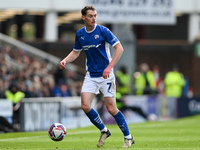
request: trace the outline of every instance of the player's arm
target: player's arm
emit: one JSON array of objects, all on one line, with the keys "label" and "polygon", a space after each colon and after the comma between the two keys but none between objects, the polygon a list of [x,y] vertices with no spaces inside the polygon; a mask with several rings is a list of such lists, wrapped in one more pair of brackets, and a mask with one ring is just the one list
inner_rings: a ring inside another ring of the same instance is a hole
[{"label": "player's arm", "polygon": [[107,67],[104,71],[103,74],[103,78],[105,78],[105,79],[109,77],[109,75],[112,70],[112,69],[119,60],[122,54],[123,54],[123,50],[124,51],[122,46],[121,43],[118,43],[118,44],[114,46],[115,50],[113,57],[111,61]]},{"label": "player's arm", "polygon": [[59,67],[61,69],[65,69],[66,68],[66,64],[71,62],[75,60],[80,54],[80,51],[76,51],[72,50],[69,54],[69,55],[65,57],[61,62],[60,60]]}]

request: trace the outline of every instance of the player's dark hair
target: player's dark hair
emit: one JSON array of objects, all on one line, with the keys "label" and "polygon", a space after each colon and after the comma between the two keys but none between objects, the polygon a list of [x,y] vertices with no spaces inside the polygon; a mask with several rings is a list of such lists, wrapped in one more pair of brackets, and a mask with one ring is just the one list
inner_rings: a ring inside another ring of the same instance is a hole
[{"label": "player's dark hair", "polygon": [[86,6],[81,10],[81,14],[85,16],[86,16],[88,10],[93,10],[93,11],[97,10],[93,7],[95,6]]}]

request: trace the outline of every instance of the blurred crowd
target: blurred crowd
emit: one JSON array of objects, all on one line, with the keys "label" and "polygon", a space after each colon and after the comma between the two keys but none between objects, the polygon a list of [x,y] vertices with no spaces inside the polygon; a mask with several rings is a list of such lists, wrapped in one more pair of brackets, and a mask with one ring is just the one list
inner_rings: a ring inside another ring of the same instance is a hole
[{"label": "blurred crowd", "polygon": [[[193,96],[192,89],[186,76],[185,76],[180,72],[179,67],[177,64],[173,64],[168,72],[166,72],[164,77],[160,76],[159,72],[159,68],[158,66],[154,66],[151,71],[149,64],[145,63],[141,63],[138,67],[136,71],[137,72],[134,72],[133,76],[129,75],[125,66],[121,66],[121,67],[116,73],[117,88],[117,92],[121,94],[122,95],[134,94],[135,95],[155,95],[159,94],[164,95],[167,97],[172,97],[179,98],[184,96],[185,97],[191,97]],[[130,89],[131,83],[131,78],[133,78],[133,84],[132,82],[133,87],[133,91],[131,93]]]},{"label": "blurred crowd", "polygon": [[[17,90],[23,92],[25,98],[34,97],[57,97],[80,96],[80,92],[84,75],[79,75],[76,70],[70,69],[61,70],[58,68],[58,64],[53,64],[47,59],[39,59],[39,57],[30,55],[25,50],[5,44],[6,45],[1,44],[0,47],[0,98],[6,98],[7,91],[12,91],[11,87],[16,86]],[[156,68],[154,71],[150,71],[148,64],[144,63],[139,65],[139,70],[134,73],[134,84],[133,82],[134,89],[133,93],[136,95],[151,94],[155,94],[159,93],[164,94],[168,94],[170,96],[180,97],[184,86],[185,85],[184,76],[178,72],[178,66],[173,66],[174,73],[166,74],[165,79],[158,83],[158,79],[159,73]],[[128,93],[130,94],[130,77],[126,78],[126,69],[123,65],[117,72],[116,77],[118,85],[118,88],[121,94]],[[179,92],[177,96],[172,92],[179,90]],[[126,83],[128,85],[122,85]],[[119,80],[121,76],[121,81]]]},{"label": "blurred crowd", "polygon": [[82,84],[82,80],[80,75],[78,75],[76,71],[70,70],[61,70],[56,66],[50,62],[46,59],[42,60],[34,56],[29,55],[26,51],[18,48],[7,45],[0,45],[0,98],[6,98],[6,91],[10,91],[12,86],[16,86],[18,90],[24,93],[26,98],[33,97],[41,97],[72,96],[80,96],[80,89]]}]

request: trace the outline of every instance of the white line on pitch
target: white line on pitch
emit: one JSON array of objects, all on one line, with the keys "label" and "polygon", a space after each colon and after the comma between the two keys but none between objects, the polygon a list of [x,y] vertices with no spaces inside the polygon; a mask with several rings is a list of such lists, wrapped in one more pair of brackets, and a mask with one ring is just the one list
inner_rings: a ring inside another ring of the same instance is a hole
[{"label": "white line on pitch", "polygon": [[[36,138],[45,137],[49,135],[40,135],[42,136],[38,136],[26,137],[15,138],[5,139],[0,139],[0,143],[2,141],[9,141],[16,140],[29,139]],[[97,132],[93,130],[91,131],[83,131],[79,132],[67,133],[67,135],[70,135],[81,134],[89,133],[93,133]]]}]

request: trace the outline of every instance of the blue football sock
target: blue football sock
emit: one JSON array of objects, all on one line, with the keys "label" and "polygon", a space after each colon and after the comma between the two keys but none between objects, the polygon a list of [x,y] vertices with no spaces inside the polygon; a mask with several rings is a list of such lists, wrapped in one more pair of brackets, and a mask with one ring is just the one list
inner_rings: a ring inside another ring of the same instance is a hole
[{"label": "blue football sock", "polygon": [[88,113],[86,113],[86,114],[90,120],[100,131],[104,129],[105,127],[105,126],[100,117],[98,113],[92,108],[90,112]]},{"label": "blue football sock", "polygon": [[120,110],[114,117],[118,125],[122,132],[123,132],[124,136],[126,136],[130,135],[129,129],[124,116],[121,112]]}]

